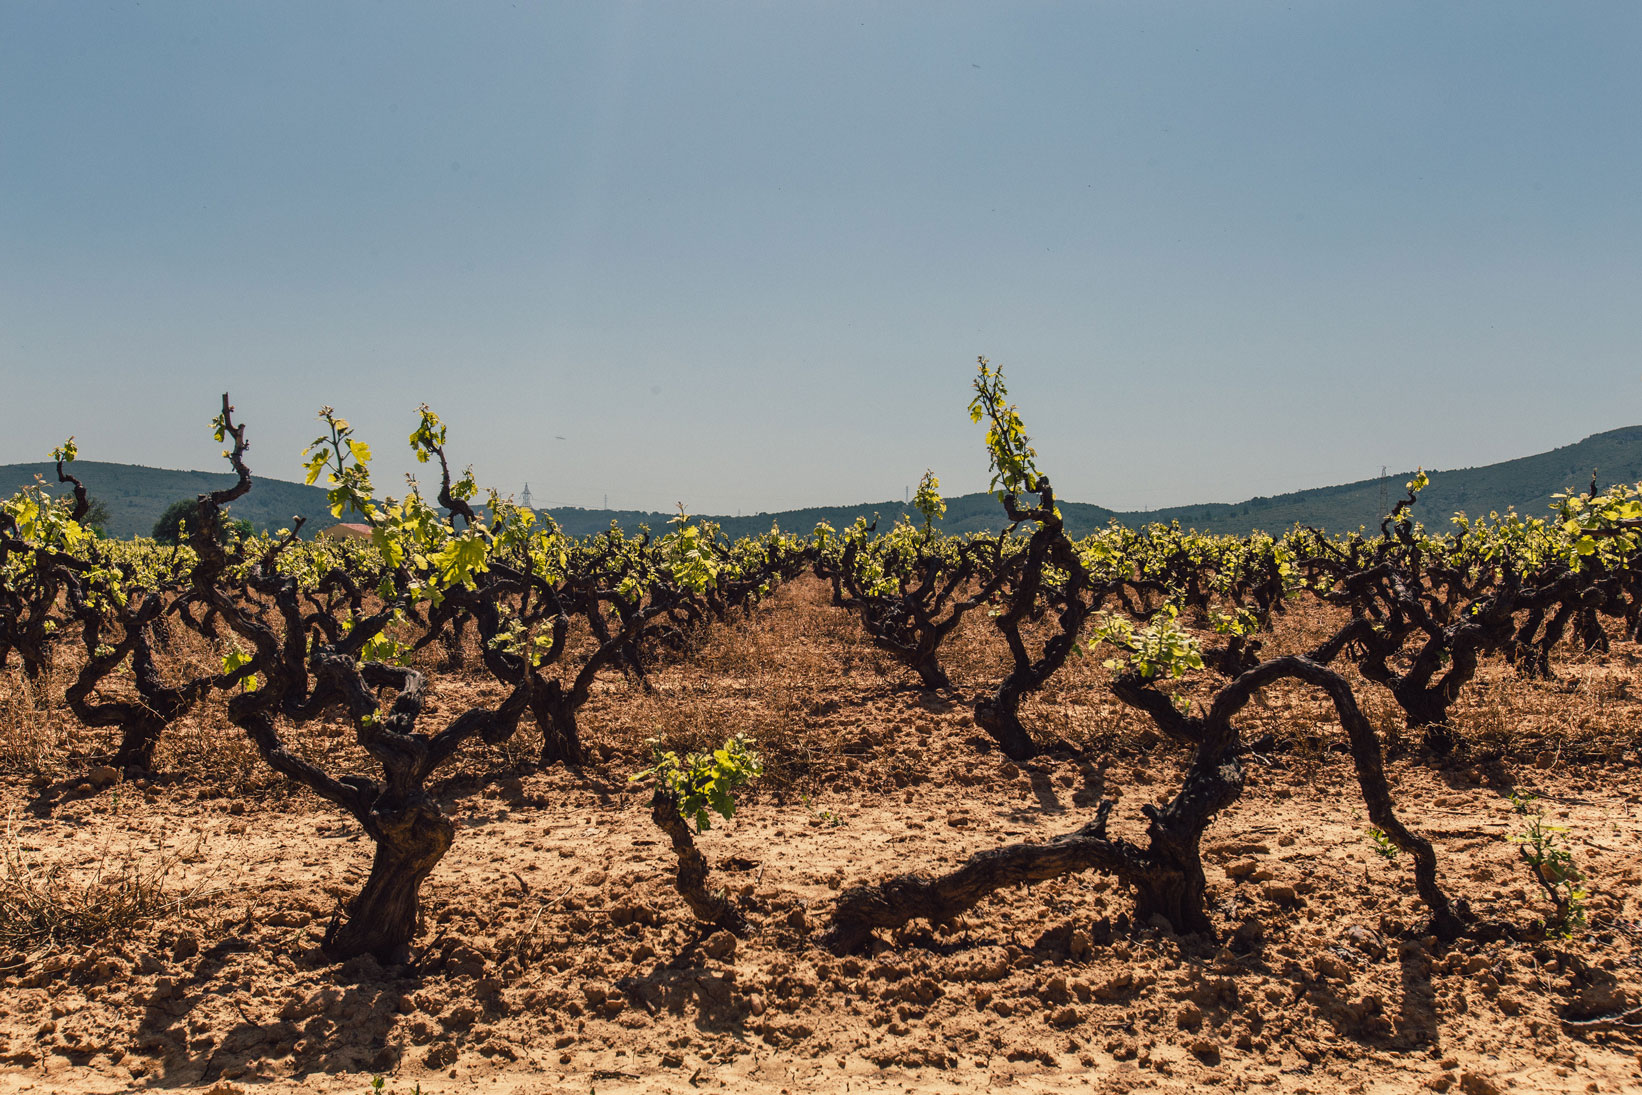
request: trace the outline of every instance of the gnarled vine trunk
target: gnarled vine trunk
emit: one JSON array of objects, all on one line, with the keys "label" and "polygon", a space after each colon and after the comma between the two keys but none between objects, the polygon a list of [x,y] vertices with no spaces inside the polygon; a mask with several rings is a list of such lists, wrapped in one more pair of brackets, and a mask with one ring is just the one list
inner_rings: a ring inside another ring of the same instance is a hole
[{"label": "gnarled vine trunk", "polygon": [[369,952],[383,962],[403,962],[408,956],[408,947],[418,925],[420,887],[453,842],[456,827],[426,794],[418,792],[401,804],[388,805],[379,800],[371,809],[369,831],[376,843],[371,872],[361,892],[347,904],[344,915],[333,921],[322,945],[326,953],[335,958],[346,958]]},{"label": "gnarled vine trunk", "polygon": [[1040,751],[1019,718],[1018,711],[1022,696],[1021,689],[1008,679],[992,695],[978,700],[974,708],[975,722],[992,737],[1004,754],[1014,761],[1023,761],[1035,756]]},{"label": "gnarled vine trunk", "polygon": [[549,680],[540,683],[534,690],[531,702],[533,716],[542,733],[542,743],[538,762],[544,767],[559,763],[576,767],[585,763],[585,753],[580,740],[577,719],[577,704],[572,693],[564,689],[558,680]]},{"label": "gnarled vine trunk", "polygon": [[705,857],[696,846],[688,823],[679,811],[677,799],[667,788],[658,787],[651,798],[651,818],[668,836],[678,861],[674,885],[698,921],[722,928],[738,936],[745,936],[751,929],[737,905],[724,894],[715,894],[708,890],[706,883],[710,868]]}]

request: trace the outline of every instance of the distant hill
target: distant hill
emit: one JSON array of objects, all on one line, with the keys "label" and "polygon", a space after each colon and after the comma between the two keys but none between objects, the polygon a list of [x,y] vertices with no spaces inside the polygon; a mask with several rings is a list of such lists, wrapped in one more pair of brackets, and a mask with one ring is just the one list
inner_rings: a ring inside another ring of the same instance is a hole
[{"label": "distant hill", "polygon": [[[234,474],[160,469],[117,463],[77,460],[68,469],[86,486],[89,498],[103,502],[110,512],[107,534],[119,538],[149,535],[161,514],[172,502],[233,485]],[[252,490],[230,506],[231,517],[248,521],[259,531],[289,527],[295,514],[305,515],[310,520],[304,531],[309,534],[338,522],[331,515],[321,488],[256,476]],[[55,493],[69,488],[57,484],[54,463],[0,465],[0,497],[8,496],[41,476]]]},{"label": "distant hill", "polygon": [[[1419,503],[1419,518],[1436,527],[1458,510],[1475,515],[1514,507],[1521,514],[1542,515],[1557,491],[1588,488],[1593,469],[1601,485],[1642,482],[1642,425],[1608,431],[1546,453],[1475,468],[1431,472],[1432,481]],[[1172,520],[1206,532],[1241,534],[1260,529],[1277,535],[1299,522],[1337,533],[1379,524],[1382,492],[1395,502],[1413,469],[1373,479],[1232,503],[1212,503],[1148,511],[1117,512],[1094,504],[1061,501],[1069,531],[1080,536],[1115,519],[1127,524]],[[148,534],[167,504],[232,483],[229,474],[168,470],[93,461],[78,461],[72,466],[93,498],[103,500],[112,515],[108,531],[117,538]],[[296,513],[309,517],[309,534],[334,523],[320,488],[259,477],[253,490],[232,507],[233,517],[249,521],[259,530],[287,527]],[[711,516],[731,538],[767,532],[773,523],[788,531],[807,533],[820,521],[847,527],[857,516],[878,517],[885,529],[902,513],[917,517],[902,501],[760,513],[748,516]],[[601,532],[614,520],[631,533],[641,524],[663,532],[673,513],[564,508],[552,510],[553,517],[573,536]],[[948,510],[940,528],[949,533],[998,530],[1002,523],[1001,507],[990,495],[978,493],[947,499]],[[8,495],[41,475],[56,490],[53,464],[0,465],[0,496]]]},{"label": "distant hill", "polygon": [[[880,528],[887,529],[904,512],[912,519],[923,520],[908,506],[898,500],[847,506],[819,507],[743,516],[701,515],[720,525],[727,536],[734,538],[763,534],[775,524],[785,531],[807,534],[824,521],[841,530],[860,516],[880,520]],[[552,510],[551,515],[569,534],[579,536],[608,530],[612,519],[616,520],[630,533],[642,523],[657,532],[664,532],[675,514],[655,512],[592,510],[566,507]],[[947,533],[957,533],[997,529],[1002,512],[998,501],[989,494],[979,493],[946,499],[948,510],[939,527]],[[1069,522],[1076,521],[1091,528],[1105,525],[1115,512],[1085,503],[1061,503],[1061,507]]]},{"label": "distant hill", "polygon": [[[1545,453],[1481,467],[1442,471],[1427,468],[1432,483],[1421,495],[1418,518],[1432,527],[1442,526],[1458,510],[1474,515],[1513,508],[1527,515],[1543,515],[1557,491],[1587,489],[1594,470],[1601,485],[1642,482],[1642,425],[1608,431]],[[1200,531],[1241,535],[1256,530],[1279,534],[1299,523],[1338,533],[1380,523],[1382,490],[1392,503],[1402,497],[1413,468],[1384,477],[1231,503],[1212,503],[1147,511],[1118,512],[1091,503],[1060,502],[1069,532],[1081,536],[1115,519],[1130,525],[1173,520]],[[730,537],[761,533],[777,522],[784,530],[808,533],[821,519],[842,528],[859,516],[878,517],[886,528],[901,514],[920,520],[901,500],[756,514],[748,517],[713,517]],[[940,527],[948,533],[998,530],[1003,511],[989,494],[972,494],[947,499],[948,510]],[[566,529],[576,535],[605,530],[613,516],[629,531],[641,523],[663,529],[671,514],[561,509],[552,512]]]},{"label": "distant hill", "polygon": [[[1474,516],[1513,507],[1524,515],[1543,516],[1557,492],[1588,489],[1594,471],[1601,486],[1642,481],[1642,425],[1595,434],[1577,443],[1532,456],[1479,467],[1454,470],[1425,469],[1431,477],[1430,485],[1421,495],[1416,514],[1426,525],[1435,527],[1460,510]],[[1127,522],[1143,516],[1215,532],[1241,534],[1257,529],[1278,533],[1299,522],[1337,533],[1379,525],[1381,485],[1393,503],[1404,495],[1403,486],[1415,473],[1410,469],[1374,479],[1227,504],[1198,505],[1159,510],[1146,515],[1124,514],[1119,518]]]}]

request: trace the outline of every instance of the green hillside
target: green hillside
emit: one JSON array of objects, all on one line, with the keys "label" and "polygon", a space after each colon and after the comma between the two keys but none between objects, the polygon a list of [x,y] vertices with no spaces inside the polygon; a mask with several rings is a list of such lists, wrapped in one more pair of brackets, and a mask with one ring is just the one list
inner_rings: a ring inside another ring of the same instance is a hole
[{"label": "green hillside", "polygon": [[[1585,490],[1595,470],[1601,485],[1642,482],[1642,425],[1609,431],[1545,453],[1481,467],[1443,471],[1428,469],[1432,480],[1419,505],[1420,520],[1435,527],[1459,510],[1474,515],[1514,508],[1522,514],[1545,514],[1554,493],[1568,489]],[[1069,531],[1078,536],[1103,526],[1114,517],[1126,524],[1171,520],[1202,531],[1240,535],[1257,530],[1279,534],[1298,523],[1340,533],[1380,523],[1382,493],[1395,503],[1414,468],[1374,479],[1231,503],[1213,503],[1148,511],[1117,512],[1089,503],[1060,502]],[[714,518],[731,537],[767,532],[773,520],[787,531],[808,532],[820,520],[841,528],[859,516],[878,517],[886,527],[903,513],[917,517],[903,502],[893,501]],[[996,531],[1001,525],[1001,506],[987,493],[948,498],[948,511],[940,527],[948,532]],[[563,509],[553,513],[570,532],[581,534],[606,529],[614,516],[629,530],[643,522],[658,530],[671,518],[669,514]]]},{"label": "green hillside", "polygon": [[[807,534],[823,520],[838,529],[849,525],[859,516],[879,520],[881,528],[888,528],[903,513],[920,522],[923,518],[899,500],[848,506],[816,507],[772,513],[762,512],[748,516],[704,516],[720,525],[728,537],[735,538],[765,533],[776,523],[782,530]],[[664,531],[674,514],[558,508],[550,513],[568,533],[579,536],[607,529],[614,518],[629,532],[646,523],[654,531]],[[988,494],[973,494],[947,499],[948,511],[940,527],[949,534],[998,529],[1001,509],[997,500]],[[1103,525],[1116,514],[1101,507],[1080,503],[1061,504],[1068,519],[1091,528]]]},{"label": "green hillside", "polygon": [[[1475,515],[1513,507],[1524,514],[1544,514],[1555,492],[1587,488],[1594,469],[1601,484],[1642,482],[1642,425],[1609,431],[1545,453],[1475,468],[1430,472],[1432,481],[1420,502],[1420,518],[1434,527],[1459,510]],[[1227,504],[1214,503],[1140,512],[1117,512],[1089,503],[1061,502],[1069,530],[1080,536],[1116,518],[1126,524],[1171,520],[1208,532],[1242,534],[1255,530],[1280,533],[1298,522],[1338,533],[1379,524],[1382,492],[1395,502],[1414,470],[1408,469],[1386,477]],[[103,501],[111,513],[109,533],[120,538],[147,534],[170,502],[230,485],[229,474],[168,470],[81,460],[73,466],[93,498]],[[309,533],[334,524],[320,488],[258,477],[253,490],[233,506],[233,516],[248,521],[259,530],[287,527],[296,513],[309,517]],[[910,508],[894,501],[713,518],[731,538],[766,532],[774,522],[787,531],[807,533],[821,520],[843,528],[858,516],[877,517],[886,527]],[[564,507],[552,514],[572,536],[604,531],[613,519],[632,532],[642,523],[662,532],[673,513],[599,510]],[[1001,525],[1001,508],[989,494],[972,494],[950,499],[942,530],[949,532],[996,531]],[[43,476],[56,490],[54,466],[44,463],[0,466],[0,497]]]},{"label": "green hillside", "polygon": [[[235,481],[233,474],[161,469],[80,459],[69,469],[86,486],[89,497],[102,502],[109,510],[108,534],[118,538],[149,535],[157,519],[171,502],[231,486]],[[307,533],[335,524],[320,488],[257,476],[252,490],[230,507],[232,517],[250,522],[259,531],[290,526],[294,514],[308,517]],[[55,493],[68,489],[57,484],[54,463],[0,465],[0,496],[7,496],[34,482],[36,476],[43,478]]]},{"label": "green hillside", "polygon": [[[1557,491],[1588,489],[1594,471],[1601,486],[1642,481],[1642,427],[1631,426],[1594,435],[1580,442],[1540,454],[1480,467],[1454,470],[1425,469],[1431,476],[1430,486],[1420,495],[1419,518],[1433,527],[1460,510],[1474,516],[1511,507],[1526,515],[1544,515]],[[1124,514],[1120,518],[1129,522],[1143,516],[1219,533],[1241,534],[1257,529],[1277,533],[1299,522],[1338,533],[1379,524],[1382,480],[1375,479],[1222,505],[1210,504],[1160,510],[1148,515]],[[1383,491],[1394,502],[1403,496],[1403,485],[1414,475],[1414,468],[1387,474]]]}]

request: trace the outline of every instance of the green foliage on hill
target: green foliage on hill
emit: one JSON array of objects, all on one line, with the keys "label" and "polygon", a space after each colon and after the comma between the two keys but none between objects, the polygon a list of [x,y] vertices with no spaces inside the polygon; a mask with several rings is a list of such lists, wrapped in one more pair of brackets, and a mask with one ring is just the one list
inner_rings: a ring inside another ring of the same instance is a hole
[{"label": "green foliage on hill", "polygon": [[[90,496],[107,506],[106,533],[120,539],[149,535],[167,507],[178,500],[196,497],[200,493],[225,488],[236,481],[233,474],[170,470],[78,459],[70,470],[84,483]],[[309,534],[336,523],[328,510],[323,489],[258,477],[254,490],[232,505],[232,518],[247,522],[258,530],[289,528],[293,515],[305,515],[309,521],[305,531]],[[8,496],[41,476],[56,494],[66,489],[57,484],[54,464],[44,463],[0,465],[0,496]]]},{"label": "green foliage on hill", "polygon": [[[842,529],[853,523],[857,517],[878,518],[880,531],[889,529],[902,513],[921,525],[923,518],[914,508],[897,500],[848,506],[816,507],[744,516],[707,516],[702,518],[718,524],[731,539],[768,533],[773,521],[784,531],[808,533],[821,521]],[[612,519],[619,521],[623,529],[631,534],[642,523],[657,531],[665,529],[673,514],[634,511],[589,510],[565,507],[550,511],[567,533],[578,536],[607,530]],[[948,509],[935,526],[948,534],[997,528],[999,505],[991,495],[982,493],[946,499]],[[1115,513],[1101,507],[1079,503],[1062,503],[1070,521],[1075,510],[1091,528],[1104,524]]]},{"label": "green foliage on hill", "polygon": [[[1459,510],[1473,516],[1513,508],[1525,515],[1544,515],[1555,492],[1587,490],[1595,471],[1600,487],[1642,481],[1642,427],[1632,426],[1594,435],[1580,442],[1544,453],[1480,467],[1454,470],[1425,469],[1432,481],[1420,496],[1418,518],[1434,527]],[[1280,533],[1298,522],[1338,533],[1379,525],[1382,487],[1393,503],[1401,496],[1401,485],[1413,476],[1414,468],[1389,472],[1384,480],[1373,479],[1230,504],[1199,505],[1160,510],[1150,515],[1122,514],[1126,523],[1140,517],[1165,521],[1178,520],[1182,525],[1213,533],[1244,534],[1254,530]]]},{"label": "green foliage on hill", "polygon": [[[1642,425],[1605,432],[1549,452],[1476,468],[1442,471],[1430,469],[1431,483],[1421,496],[1418,519],[1436,527],[1458,510],[1476,516],[1513,507],[1521,514],[1543,515],[1557,491],[1587,489],[1594,469],[1601,485],[1642,482]],[[1094,504],[1060,501],[1068,532],[1080,537],[1114,519],[1129,525],[1174,521],[1205,532],[1240,535],[1257,530],[1279,535],[1297,523],[1339,533],[1378,525],[1383,515],[1380,509],[1381,490],[1394,504],[1416,469],[1410,468],[1373,479],[1232,503],[1214,503],[1145,511],[1118,512]],[[820,507],[738,517],[711,517],[731,538],[766,532],[774,520],[786,531],[807,532],[822,520],[843,529],[860,516],[877,517],[886,529],[904,512],[915,523],[923,520],[911,507],[894,500],[850,506]],[[948,510],[937,526],[948,534],[998,529],[1000,509],[991,494],[979,493],[946,499]],[[664,528],[671,514],[557,508],[552,514],[573,535],[604,530],[614,516],[629,532],[645,522],[653,529]]]},{"label": "green foliage on hill", "polygon": [[[188,542],[187,530],[190,522],[197,521],[197,502],[195,498],[184,498],[171,503],[156,521],[150,534],[158,543],[169,545],[183,544]],[[239,518],[218,521],[219,541],[224,540],[226,532],[231,529],[241,536],[249,536],[255,531],[250,523]]]}]

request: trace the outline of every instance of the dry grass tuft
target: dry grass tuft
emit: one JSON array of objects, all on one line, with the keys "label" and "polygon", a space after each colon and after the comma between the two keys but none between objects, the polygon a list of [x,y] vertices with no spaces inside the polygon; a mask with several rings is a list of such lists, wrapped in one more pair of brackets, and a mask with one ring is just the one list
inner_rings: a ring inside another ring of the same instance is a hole
[{"label": "dry grass tuft", "polygon": [[179,853],[162,854],[157,861],[145,862],[130,854],[114,858],[105,852],[91,867],[75,871],[59,865],[41,866],[31,861],[18,836],[14,815],[0,841],[0,973],[15,973],[56,954],[130,936],[136,929],[152,923],[189,916],[210,905],[217,892],[200,885],[180,886],[172,878],[182,857]]},{"label": "dry grass tuft", "polygon": [[70,745],[70,729],[65,723],[61,690],[52,688],[49,674],[32,681],[18,668],[14,667],[0,674],[0,771],[35,776],[47,775],[62,770]]}]

